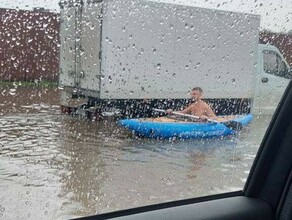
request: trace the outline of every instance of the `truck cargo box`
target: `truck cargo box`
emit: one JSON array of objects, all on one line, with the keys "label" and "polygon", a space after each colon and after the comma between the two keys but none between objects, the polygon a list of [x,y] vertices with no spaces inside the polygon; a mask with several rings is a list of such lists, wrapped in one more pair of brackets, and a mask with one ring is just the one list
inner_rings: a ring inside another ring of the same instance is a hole
[{"label": "truck cargo box", "polygon": [[256,15],[208,9],[143,0],[137,1],[121,1],[117,0],[107,1],[61,1],[61,44],[60,67],[60,83],[67,91],[101,99],[181,99],[189,97],[188,91],[195,86],[201,86],[204,90],[205,98],[221,99],[237,98],[235,99],[251,98],[253,93],[253,80],[255,68],[260,17]]}]

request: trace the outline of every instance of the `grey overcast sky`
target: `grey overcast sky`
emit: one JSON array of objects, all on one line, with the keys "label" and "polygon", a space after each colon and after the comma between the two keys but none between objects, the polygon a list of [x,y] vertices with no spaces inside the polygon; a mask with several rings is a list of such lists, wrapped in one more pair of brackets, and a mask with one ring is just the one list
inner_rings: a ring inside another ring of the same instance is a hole
[{"label": "grey overcast sky", "polygon": [[[222,10],[250,13],[257,14],[261,15],[261,29],[266,29],[271,30],[277,32],[287,32],[292,30],[292,0],[222,0],[160,0],[156,0],[162,2],[168,2],[208,8],[216,8]],[[49,9],[54,12],[59,12],[59,0],[0,0],[0,8],[14,8],[25,9],[29,10],[35,7],[43,7]]]}]

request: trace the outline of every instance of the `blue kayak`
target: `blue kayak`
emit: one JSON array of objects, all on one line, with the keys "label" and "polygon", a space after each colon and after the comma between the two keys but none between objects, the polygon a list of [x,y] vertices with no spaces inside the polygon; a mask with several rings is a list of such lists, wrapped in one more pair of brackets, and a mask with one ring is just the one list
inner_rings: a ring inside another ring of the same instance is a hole
[{"label": "blue kayak", "polygon": [[190,122],[180,121],[164,117],[156,118],[129,119],[124,119],[119,121],[120,125],[127,128],[135,134],[141,136],[149,138],[162,139],[176,138],[183,139],[208,138],[219,137],[236,134],[236,128],[228,126],[228,122],[237,122],[242,126],[246,126],[253,118],[251,114],[246,115],[226,116],[217,117],[219,122]]}]

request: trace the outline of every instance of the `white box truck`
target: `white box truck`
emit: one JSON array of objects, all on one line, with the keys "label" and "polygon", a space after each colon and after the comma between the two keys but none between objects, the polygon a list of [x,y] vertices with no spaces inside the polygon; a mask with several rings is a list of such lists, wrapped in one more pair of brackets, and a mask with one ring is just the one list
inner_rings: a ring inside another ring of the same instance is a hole
[{"label": "white box truck", "polygon": [[[281,83],[288,81],[288,65],[276,48],[270,45],[262,47],[258,45],[260,16],[251,14],[231,12],[143,0],[132,1],[128,0],[63,0],[60,2],[61,12],[60,40],[61,42],[59,83],[62,90],[62,102],[63,110],[74,107],[69,104],[72,98],[84,98],[86,108],[94,109],[94,114],[102,114],[102,112],[119,112],[130,117],[143,117],[151,114],[151,108],[177,108],[187,104],[189,96],[188,92],[194,87],[198,86],[204,89],[204,97],[213,107],[217,114],[232,114],[249,112],[256,93],[268,92],[256,88],[257,81],[266,84],[271,84],[269,77],[278,77]],[[266,76],[259,75],[259,71],[268,72],[264,59],[269,59],[274,55],[277,63],[281,63],[285,77],[279,77],[272,73]],[[255,108],[264,105],[260,100],[254,100]]]}]

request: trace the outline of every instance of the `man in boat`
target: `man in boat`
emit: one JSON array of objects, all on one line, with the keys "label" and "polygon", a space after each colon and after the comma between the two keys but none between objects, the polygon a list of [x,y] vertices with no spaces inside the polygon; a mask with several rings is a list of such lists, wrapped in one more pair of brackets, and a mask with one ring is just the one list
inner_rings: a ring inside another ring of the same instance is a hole
[{"label": "man in boat", "polygon": [[[184,109],[180,111],[178,111],[179,113],[188,114],[189,114],[200,117],[203,120],[214,119],[215,121],[217,117],[209,105],[201,99],[203,94],[203,92],[202,88],[198,87],[196,87],[191,90],[192,103],[189,106]],[[173,110],[172,109],[168,109],[166,113],[171,114]]]}]

